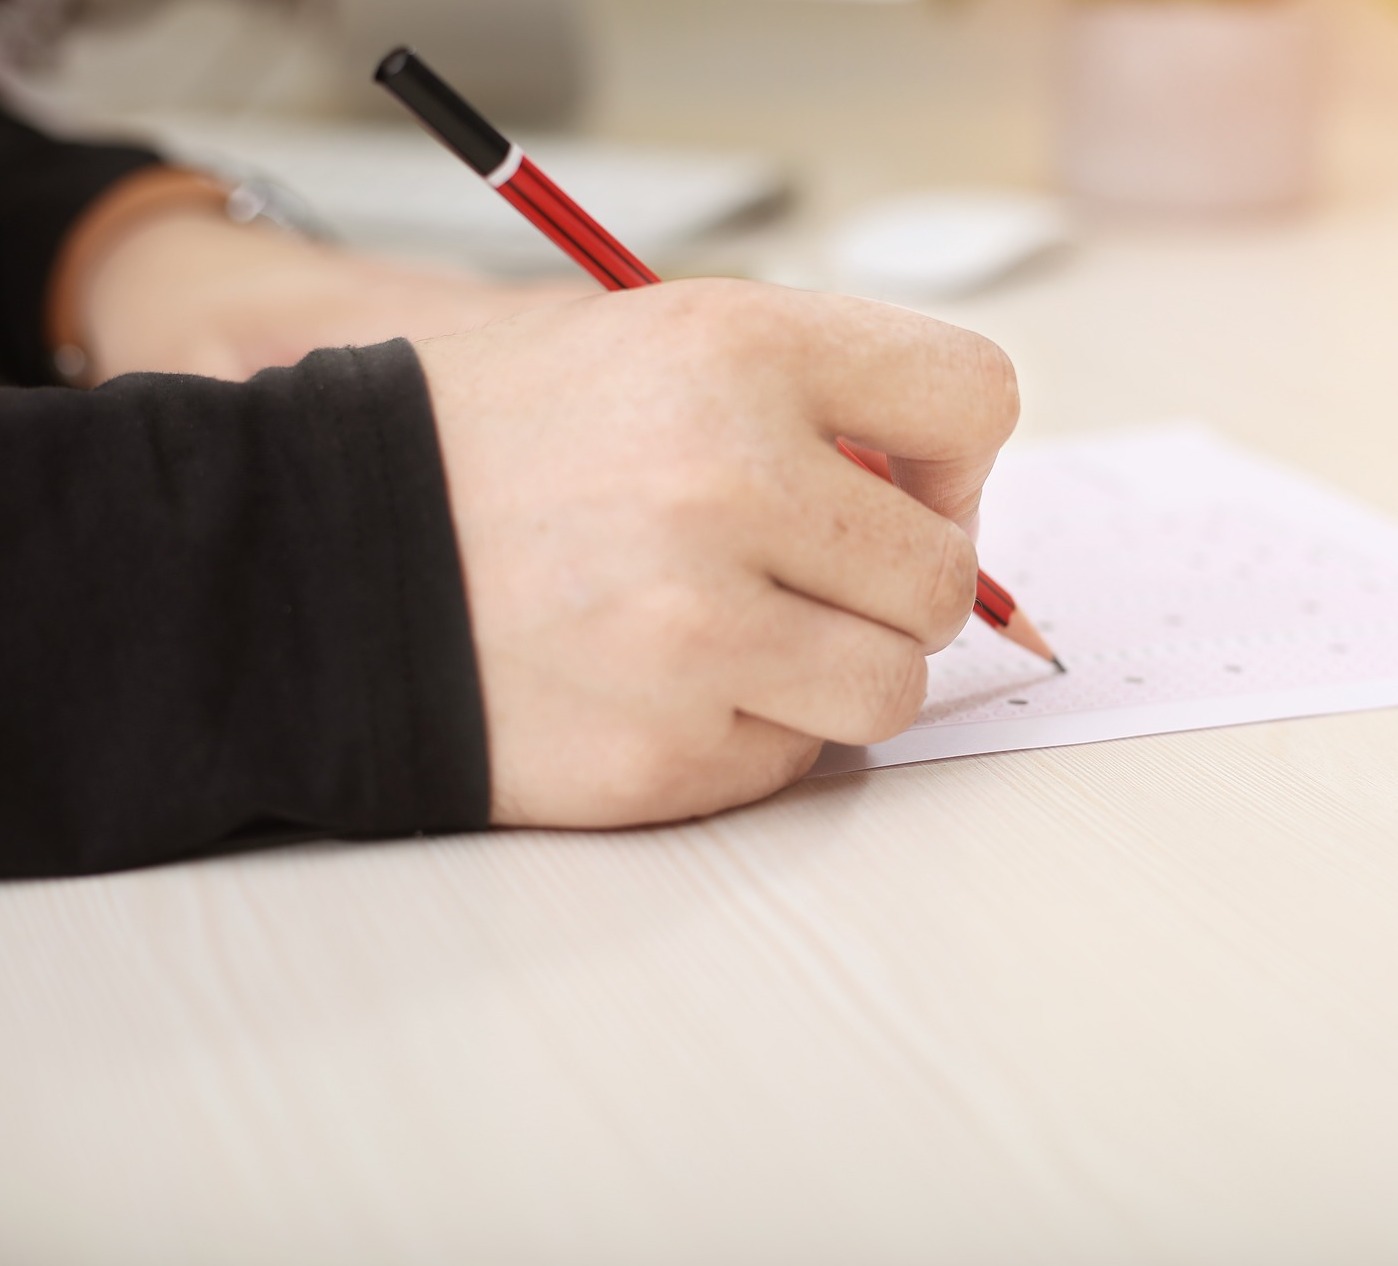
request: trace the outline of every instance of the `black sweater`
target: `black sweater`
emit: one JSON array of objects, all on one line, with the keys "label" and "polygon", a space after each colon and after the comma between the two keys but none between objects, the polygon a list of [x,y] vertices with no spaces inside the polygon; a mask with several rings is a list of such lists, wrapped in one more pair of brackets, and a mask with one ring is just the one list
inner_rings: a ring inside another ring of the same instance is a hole
[{"label": "black sweater", "polygon": [[109,182],[155,158],[140,150],[60,144],[0,114],[0,376],[19,386],[0,386],[0,877],[76,874],[132,867],[293,838],[394,835],[482,828],[488,819],[489,793],[483,716],[455,540],[426,384],[409,343],[316,352],[294,368],[270,370],[241,385],[176,375],[130,375],[90,392],[50,386],[39,321],[44,284],[63,231]]}]

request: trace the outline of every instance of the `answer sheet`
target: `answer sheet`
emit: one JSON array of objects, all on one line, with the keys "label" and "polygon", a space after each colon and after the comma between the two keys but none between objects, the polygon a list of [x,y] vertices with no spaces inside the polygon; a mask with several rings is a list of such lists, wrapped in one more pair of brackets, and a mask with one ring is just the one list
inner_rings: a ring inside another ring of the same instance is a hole
[{"label": "answer sheet", "polygon": [[1063,675],[974,619],[953,646],[930,659],[928,699],[915,726],[890,741],[866,748],[827,745],[813,776],[972,754],[1011,751],[1398,705],[1398,524],[1302,477],[1230,445],[1199,425],[1177,424],[1006,451],[986,489],[979,545],[982,567],[1012,593],[1070,670]]}]

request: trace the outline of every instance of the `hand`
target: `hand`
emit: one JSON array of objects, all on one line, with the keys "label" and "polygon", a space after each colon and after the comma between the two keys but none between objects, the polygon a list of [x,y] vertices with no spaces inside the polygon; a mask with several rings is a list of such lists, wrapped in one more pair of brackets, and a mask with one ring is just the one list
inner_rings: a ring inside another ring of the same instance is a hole
[{"label": "hand", "polygon": [[[680,819],[755,800],[807,772],[825,739],[860,745],[889,738],[912,722],[925,696],[926,655],[947,645],[972,612],[977,564],[968,534],[984,479],[1018,415],[1016,381],[1004,354],[984,339],[903,310],[851,299],[731,282],[682,282],[545,309],[419,347],[437,415],[487,709],[496,823],[601,827]],[[836,453],[842,434],[892,454],[900,492]]]},{"label": "hand", "polygon": [[266,226],[239,226],[208,210],[183,207],[150,217],[116,241],[85,281],[83,323],[93,382],[135,370],[186,372],[240,381],[267,366],[293,364],[315,347],[370,344],[401,336],[417,339],[474,328],[520,311],[593,293],[596,287],[583,281],[507,286],[456,274],[360,256]]}]

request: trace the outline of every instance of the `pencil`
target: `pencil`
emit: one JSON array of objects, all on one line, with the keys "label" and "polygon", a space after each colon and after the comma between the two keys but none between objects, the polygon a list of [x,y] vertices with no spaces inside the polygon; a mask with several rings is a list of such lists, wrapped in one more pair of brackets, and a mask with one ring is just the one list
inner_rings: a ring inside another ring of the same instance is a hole
[{"label": "pencil", "polygon": [[[659,283],[661,279],[576,203],[511,142],[431,70],[410,48],[397,48],[381,60],[374,79],[396,97],[431,132],[572,259],[608,290],[625,290]],[[1064,671],[1063,664],[1003,587],[979,572],[974,612],[1006,638]],[[886,462],[878,469],[841,442],[840,452],[865,469],[892,482]]]}]

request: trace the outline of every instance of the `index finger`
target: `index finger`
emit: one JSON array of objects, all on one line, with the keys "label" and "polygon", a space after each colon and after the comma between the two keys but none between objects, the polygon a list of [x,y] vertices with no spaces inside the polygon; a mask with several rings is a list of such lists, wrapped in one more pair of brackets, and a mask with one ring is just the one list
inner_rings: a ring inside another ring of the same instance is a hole
[{"label": "index finger", "polygon": [[797,374],[810,419],[824,439],[846,437],[890,455],[894,482],[934,510],[967,528],[974,518],[984,481],[1018,420],[1020,402],[1015,370],[998,345],[972,332],[902,308],[838,295],[791,295],[791,328],[796,337]]}]

